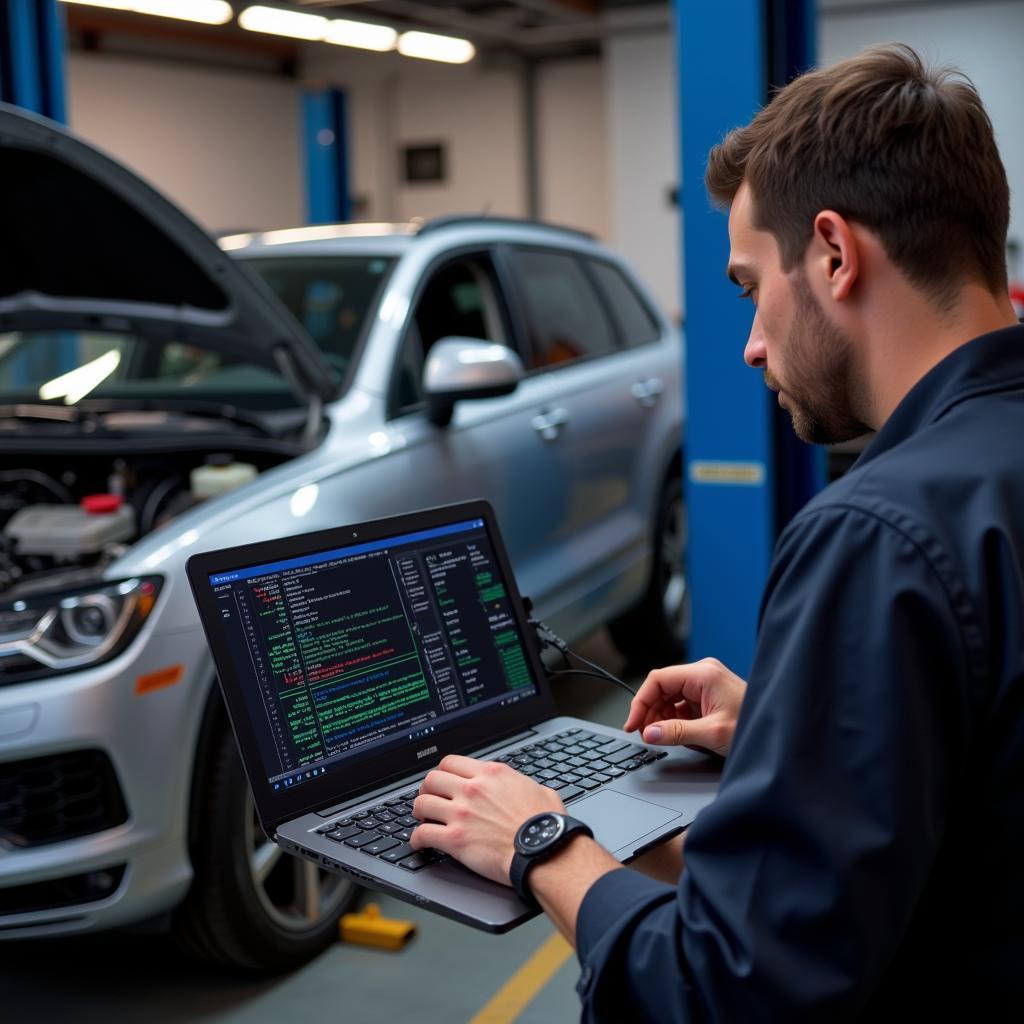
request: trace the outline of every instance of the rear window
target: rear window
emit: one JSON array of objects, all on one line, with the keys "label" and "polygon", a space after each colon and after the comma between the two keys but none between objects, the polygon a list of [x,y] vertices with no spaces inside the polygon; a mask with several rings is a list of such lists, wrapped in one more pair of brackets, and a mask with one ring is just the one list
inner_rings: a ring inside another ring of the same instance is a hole
[{"label": "rear window", "polygon": [[615,332],[599,296],[580,263],[572,256],[547,250],[512,249],[510,259],[524,302],[536,367],[548,367],[615,351],[617,347]]},{"label": "rear window", "polygon": [[616,267],[603,261],[591,260],[588,264],[594,275],[598,285],[613,313],[621,330],[624,343],[630,347],[656,341],[661,335],[661,326],[628,278]]}]

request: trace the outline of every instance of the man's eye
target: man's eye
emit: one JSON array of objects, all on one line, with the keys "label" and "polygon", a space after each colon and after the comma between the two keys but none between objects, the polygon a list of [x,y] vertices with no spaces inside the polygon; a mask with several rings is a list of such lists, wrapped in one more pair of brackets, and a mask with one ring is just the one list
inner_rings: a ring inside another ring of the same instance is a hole
[{"label": "man's eye", "polygon": [[740,300],[747,299],[753,299],[754,288],[750,287],[744,287],[739,294]]}]

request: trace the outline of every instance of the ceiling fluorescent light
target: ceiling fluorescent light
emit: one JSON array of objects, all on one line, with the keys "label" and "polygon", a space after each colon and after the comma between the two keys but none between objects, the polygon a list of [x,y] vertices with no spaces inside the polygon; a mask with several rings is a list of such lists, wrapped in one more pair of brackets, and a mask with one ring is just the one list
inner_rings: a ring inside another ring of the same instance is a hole
[{"label": "ceiling fluorescent light", "polygon": [[100,7],[109,9],[127,11],[131,9],[131,0],[63,0],[64,3],[72,3],[87,6]]},{"label": "ceiling fluorescent light", "polygon": [[226,0],[135,0],[129,4],[129,9],[137,13],[153,15],[213,25],[227,24],[233,17],[233,9]]},{"label": "ceiling fluorescent light", "polygon": [[238,24],[244,29],[312,41],[323,40],[329,19],[322,16],[263,6],[252,6],[242,11],[238,16]]},{"label": "ceiling fluorescent light", "polygon": [[233,16],[233,9],[226,0],[63,0],[63,2],[141,14],[153,15],[213,25],[226,24]]},{"label": "ceiling fluorescent light", "polygon": [[326,29],[323,40],[329,43],[382,52],[394,49],[398,38],[398,32],[390,27],[341,19],[332,19]]},{"label": "ceiling fluorescent light", "polygon": [[461,64],[472,60],[476,52],[472,43],[465,39],[415,31],[402,33],[398,41],[398,51],[405,56],[456,64]]}]

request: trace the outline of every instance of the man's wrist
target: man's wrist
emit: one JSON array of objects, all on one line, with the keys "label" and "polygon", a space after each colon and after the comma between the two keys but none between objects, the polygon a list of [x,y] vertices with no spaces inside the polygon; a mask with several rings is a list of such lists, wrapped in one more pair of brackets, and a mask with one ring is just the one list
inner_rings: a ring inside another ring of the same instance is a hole
[{"label": "man's wrist", "polygon": [[584,835],[578,835],[547,859],[538,863],[531,872],[529,880],[532,894],[569,942],[575,946],[575,932],[577,915],[584,898],[592,885],[611,870],[623,868],[621,864],[593,839]]},{"label": "man's wrist", "polygon": [[[592,837],[581,832],[569,837],[565,844],[543,859],[538,861],[532,866],[528,876],[528,885],[532,889],[539,875],[543,877],[559,873],[559,863],[564,864],[572,850],[578,847],[585,840],[591,846],[599,850],[603,850]],[[542,872],[544,868],[554,869],[554,871]]]}]

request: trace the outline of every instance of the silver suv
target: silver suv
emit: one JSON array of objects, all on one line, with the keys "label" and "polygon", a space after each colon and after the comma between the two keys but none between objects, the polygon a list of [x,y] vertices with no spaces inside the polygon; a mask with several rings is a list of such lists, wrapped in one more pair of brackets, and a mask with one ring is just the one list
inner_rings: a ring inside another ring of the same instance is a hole
[{"label": "silver suv", "polygon": [[135,176],[51,123],[0,107],[0,426],[0,938],[79,932],[166,917],[182,943],[207,959],[255,969],[299,964],[334,938],[336,917],[355,896],[349,883],[282,854],[257,827],[185,576],[185,559],[196,551],[318,529],[472,497],[488,498],[497,511],[522,590],[553,629],[572,640],[607,622],[621,647],[649,662],[677,653],[687,629],[679,450],[683,430],[680,338],[618,258],[583,235],[542,225],[489,218],[457,218],[413,226],[327,226],[221,239],[221,248]]}]

